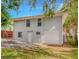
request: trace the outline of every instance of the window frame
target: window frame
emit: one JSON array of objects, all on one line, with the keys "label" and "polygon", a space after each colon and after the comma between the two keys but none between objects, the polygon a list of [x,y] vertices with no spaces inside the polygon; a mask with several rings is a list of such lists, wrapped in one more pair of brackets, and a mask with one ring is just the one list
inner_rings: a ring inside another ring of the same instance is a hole
[{"label": "window frame", "polygon": [[22,32],[18,32],[18,37],[21,38],[22,36]]},{"label": "window frame", "polygon": [[38,25],[37,23],[38,27],[42,26],[41,18],[38,19]]},{"label": "window frame", "polygon": [[26,20],[26,27],[30,27],[30,20],[28,20],[30,19]]},{"label": "window frame", "polygon": [[40,32],[36,32],[36,35],[40,35],[41,33]]}]

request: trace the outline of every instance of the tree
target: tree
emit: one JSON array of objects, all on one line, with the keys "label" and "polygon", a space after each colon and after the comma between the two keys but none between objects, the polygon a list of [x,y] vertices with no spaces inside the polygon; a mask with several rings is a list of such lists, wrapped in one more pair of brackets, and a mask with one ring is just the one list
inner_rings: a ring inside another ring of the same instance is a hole
[{"label": "tree", "polygon": [[10,27],[11,29],[12,25],[12,21],[9,20],[11,20],[10,15],[8,11],[12,10],[16,10],[17,11],[21,3],[21,0],[2,0],[1,3],[1,24],[3,28],[4,26],[5,32],[6,36],[7,35],[6,30],[7,27]]},{"label": "tree", "polygon": [[[55,10],[56,0],[43,0],[42,9],[43,7],[43,13],[44,11],[43,15],[47,17],[53,17],[53,16],[55,12]],[[29,5],[32,7],[30,8],[35,8],[39,1],[40,0],[29,0]],[[39,4],[40,4],[40,3],[39,2]]]},{"label": "tree", "polygon": [[[63,6],[62,11],[64,11],[64,12],[67,11],[68,12],[68,16],[67,19],[64,25],[67,26],[68,25],[69,26],[70,24],[69,23],[71,23],[71,21],[74,21],[77,22],[77,19],[78,19],[78,0],[69,0],[66,6],[66,2],[64,2],[65,3],[65,5]],[[64,0],[67,1],[67,0]],[[66,24],[67,24],[67,25]]]},{"label": "tree", "polygon": [[[74,40],[75,38],[77,45],[78,43],[77,36],[77,32],[78,20],[78,0],[64,0],[69,2],[66,4],[66,2],[63,3],[65,3],[62,9],[63,12],[67,11],[68,12],[68,16],[64,24],[64,27],[66,27],[68,31],[69,34],[71,32],[69,32],[71,28],[75,34],[74,36],[75,36]],[[72,35],[71,33],[70,36]],[[72,38],[73,40],[73,37]]]},{"label": "tree", "polygon": [[19,7],[21,3],[21,0],[2,0],[1,3],[1,20],[5,20],[4,19],[6,20],[10,18],[9,11],[12,10],[18,10]]},{"label": "tree", "polygon": [[14,10],[18,10],[19,7],[21,3],[21,0],[2,0],[1,3],[1,14],[2,20],[5,18],[10,18],[9,12],[7,11]]}]

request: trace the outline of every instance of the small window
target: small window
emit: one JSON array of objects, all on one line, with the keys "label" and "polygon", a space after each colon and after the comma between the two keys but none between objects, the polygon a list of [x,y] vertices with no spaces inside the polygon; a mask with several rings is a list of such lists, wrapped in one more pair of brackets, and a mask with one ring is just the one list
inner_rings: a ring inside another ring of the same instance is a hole
[{"label": "small window", "polygon": [[18,37],[22,37],[22,32],[18,32]]},{"label": "small window", "polygon": [[26,26],[29,27],[30,27],[30,20],[26,20]]},{"label": "small window", "polygon": [[40,32],[36,32],[36,35],[40,35]]},{"label": "small window", "polygon": [[41,26],[41,18],[39,18],[38,21],[38,26]]}]

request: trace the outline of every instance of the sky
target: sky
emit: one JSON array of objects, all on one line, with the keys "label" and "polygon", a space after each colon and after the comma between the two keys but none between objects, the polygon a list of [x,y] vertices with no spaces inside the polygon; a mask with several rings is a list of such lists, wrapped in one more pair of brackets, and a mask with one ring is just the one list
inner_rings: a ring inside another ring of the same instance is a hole
[{"label": "sky", "polygon": [[[32,9],[30,7],[27,3],[26,1],[28,0],[24,0],[24,1],[20,6],[17,13],[15,10],[9,11],[9,12],[11,16],[11,18],[17,18],[21,17],[32,16],[41,15],[43,12],[43,10],[41,6],[43,2],[44,1],[39,0],[37,5],[36,8]],[[60,10],[62,8],[63,4],[63,0],[56,0],[56,6],[55,6],[57,10]],[[40,1],[41,1],[41,2],[40,3]]]}]

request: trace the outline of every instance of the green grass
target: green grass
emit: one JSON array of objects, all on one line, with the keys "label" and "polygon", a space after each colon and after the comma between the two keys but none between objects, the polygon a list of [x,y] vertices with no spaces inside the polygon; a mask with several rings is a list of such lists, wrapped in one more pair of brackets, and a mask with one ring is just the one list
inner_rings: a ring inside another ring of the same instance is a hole
[{"label": "green grass", "polygon": [[59,55],[60,58],[63,59],[78,59],[78,49],[74,49],[70,51],[62,51]]},{"label": "green grass", "polygon": [[31,50],[22,49],[18,49],[8,48],[2,48],[2,54],[1,52],[2,56],[2,59],[18,59],[16,58],[23,59],[39,59],[43,58],[41,59],[46,59],[46,57],[51,56],[50,53],[46,52],[44,49],[39,48],[35,48]]},{"label": "green grass", "polygon": [[50,49],[42,48],[33,48],[32,50],[22,49],[8,48],[2,48],[1,57],[1,59],[51,59],[49,58],[54,59],[52,58],[56,59],[54,58],[63,59],[77,59],[78,57],[78,49],[74,49],[70,51],[60,51],[59,55],[58,53],[56,54],[52,53],[55,52],[57,52],[52,50],[51,52]]}]

